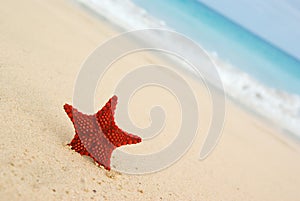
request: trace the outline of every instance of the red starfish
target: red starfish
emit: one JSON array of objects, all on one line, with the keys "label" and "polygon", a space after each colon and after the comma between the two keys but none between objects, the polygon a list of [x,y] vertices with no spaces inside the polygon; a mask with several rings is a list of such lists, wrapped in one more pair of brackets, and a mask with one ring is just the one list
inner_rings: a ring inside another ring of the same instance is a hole
[{"label": "red starfish", "polygon": [[105,169],[110,170],[110,161],[111,155],[114,149],[123,145],[130,144],[135,144],[141,142],[141,138],[123,131],[115,124],[114,117],[114,111],[116,108],[117,100],[117,96],[113,96],[106,104],[103,108],[93,115],[87,115],[80,112],[76,109],[71,106],[65,103],[64,108],[67,114],[73,123],[75,130],[75,135],[72,141],[68,145],[74,150],[82,155],[87,155],[94,159],[94,161],[101,165],[105,167]]}]

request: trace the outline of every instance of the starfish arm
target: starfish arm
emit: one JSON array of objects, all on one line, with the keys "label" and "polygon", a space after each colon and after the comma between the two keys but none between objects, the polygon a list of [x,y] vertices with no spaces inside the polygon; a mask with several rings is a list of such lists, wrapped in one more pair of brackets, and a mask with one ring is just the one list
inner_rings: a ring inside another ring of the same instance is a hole
[{"label": "starfish arm", "polygon": [[84,155],[91,156],[84,146],[80,139],[79,138],[78,134],[76,133],[74,136],[74,137],[70,143],[67,145],[71,146],[71,149],[74,150],[82,155]]},{"label": "starfish arm", "polygon": [[116,108],[117,100],[117,96],[113,96],[113,97],[109,99],[109,100],[102,109],[97,112],[96,115],[97,120],[101,128],[104,133],[108,131],[113,125],[115,125],[114,117],[114,113]]},{"label": "starfish arm", "polygon": [[[84,145],[81,141],[77,132],[76,126],[77,127],[79,126],[75,124],[74,119],[74,115],[78,115],[79,113],[77,109],[73,108],[74,107],[68,104],[65,104],[64,107],[64,109],[68,116],[72,122],[75,128],[75,133],[74,137],[70,143],[67,145],[71,146],[71,150],[72,149],[81,154],[81,155],[85,155],[90,156],[89,152],[88,152],[84,146]],[[76,117],[75,119],[77,119]]]},{"label": "starfish arm", "polygon": [[104,139],[99,138],[93,142],[91,149],[90,147],[92,157],[97,164],[100,165],[104,166],[105,169],[110,170],[110,161],[112,153],[116,147],[103,136]]},{"label": "starfish arm", "polygon": [[64,107],[64,109],[68,116],[74,125],[73,111],[73,107],[71,105],[67,104],[65,104]]},{"label": "starfish arm", "polygon": [[128,144],[134,144],[138,143],[142,141],[140,137],[136,136],[137,135],[130,134],[120,129],[116,124],[114,118],[114,113],[116,108],[117,102],[117,96],[113,96],[106,104],[102,109],[97,112],[96,117],[99,124],[105,135],[109,140],[112,143],[117,147]]},{"label": "starfish arm", "polygon": [[[70,143],[67,145],[71,146],[71,149],[75,150],[77,153],[91,157],[98,165],[104,166],[105,169],[110,170],[110,160],[112,153],[114,149],[114,146],[109,145],[111,144],[106,144],[106,146],[103,146],[103,142],[100,141],[102,140],[96,140],[89,149],[91,149],[92,153],[92,155],[88,152],[79,138],[78,134],[76,133],[74,137]],[[101,146],[102,147],[97,147],[97,144]]]},{"label": "starfish arm", "polygon": [[136,135],[130,134],[120,129],[116,126],[107,136],[110,141],[116,146],[119,147],[123,145],[132,144],[136,144],[142,141],[142,139]]}]

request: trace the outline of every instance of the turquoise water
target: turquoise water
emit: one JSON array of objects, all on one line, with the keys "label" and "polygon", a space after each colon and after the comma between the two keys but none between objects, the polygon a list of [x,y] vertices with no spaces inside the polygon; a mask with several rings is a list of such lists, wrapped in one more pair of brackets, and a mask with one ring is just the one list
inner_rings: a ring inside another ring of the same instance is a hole
[{"label": "turquoise water", "polygon": [[189,37],[211,52],[216,52],[221,59],[230,63],[234,66],[247,73],[262,83],[272,88],[300,95],[300,61],[277,48],[216,12],[198,1],[192,0],[153,0],[149,1],[141,0],[132,0],[135,4],[145,9],[151,15],[166,22],[167,26]]}]

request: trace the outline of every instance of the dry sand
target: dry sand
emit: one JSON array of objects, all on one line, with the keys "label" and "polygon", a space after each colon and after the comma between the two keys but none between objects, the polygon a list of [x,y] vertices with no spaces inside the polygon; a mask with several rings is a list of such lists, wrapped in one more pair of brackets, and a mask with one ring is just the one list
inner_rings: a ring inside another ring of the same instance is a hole
[{"label": "dry sand", "polygon": [[[226,120],[222,138],[213,153],[204,161],[198,161],[199,152],[209,125],[210,103],[203,86],[186,75],[188,82],[196,91],[202,117],[197,138],[186,155],[171,167],[156,173],[138,176],[109,172],[94,165],[91,160],[72,151],[66,145],[73,137],[74,130],[62,107],[65,102],[72,103],[73,87],[81,64],[90,52],[102,42],[118,32],[106,21],[97,19],[70,2],[55,0],[42,1],[32,0],[24,1],[10,0],[0,4],[0,106],[1,110],[0,125],[0,200],[170,200],[248,200],[267,201],[300,200],[300,159],[299,148],[290,144],[279,132],[264,123],[259,119],[247,113],[231,103],[227,103]],[[149,119],[145,108],[149,109],[152,100],[166,105],[167,115],[170,111],[174,113],[167,118],[164,134],[153,140],[131,148],[144,152],[154,149],[158,150],[167,144],[178,128],[177,124],[179,111],[175,100],[163,90],[150,88],[140,91],[132,101],[130,108],[133,120],[139,126],[147,126]],[[113,85],[130,67],[147,62],[161,61],[146,53],[141,53],[134,56],[130,56],[116,64],[110,75],[100,83],[95,99],[97,108],[101,107],[112,94]]]}]

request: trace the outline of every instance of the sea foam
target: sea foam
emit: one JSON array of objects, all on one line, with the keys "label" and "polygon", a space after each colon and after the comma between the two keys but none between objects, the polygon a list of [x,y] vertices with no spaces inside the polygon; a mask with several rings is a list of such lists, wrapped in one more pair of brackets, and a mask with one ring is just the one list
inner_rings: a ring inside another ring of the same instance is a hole
[{"label": "sea foam", "polygon": [[[206,52],[216,65],[225,89],[225,93],[233,99],[243,105],[265,118],[271,121],[280,127],[292,133],[298,137],[300,137],[300,96],[268,87],[264,85],[248,74],[240,70],[229,63],[219,58],[217,52]],[[77,0],[79,3],[97,13],[117,25],[128,31],[131,30],[151,28],[154,28],[173,29],[168,27],[165,22],[152,16],[143,9],[135,5],[132,1],[128,0]],[[164,38],[160,38],[162,42],[166,41]]]}]

